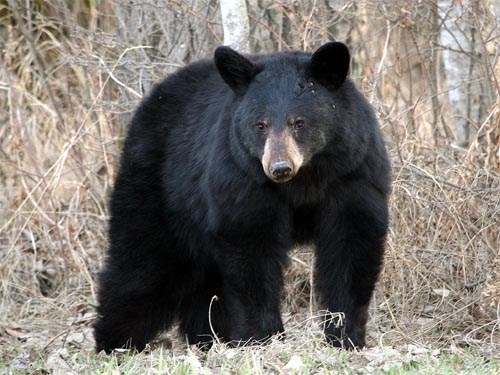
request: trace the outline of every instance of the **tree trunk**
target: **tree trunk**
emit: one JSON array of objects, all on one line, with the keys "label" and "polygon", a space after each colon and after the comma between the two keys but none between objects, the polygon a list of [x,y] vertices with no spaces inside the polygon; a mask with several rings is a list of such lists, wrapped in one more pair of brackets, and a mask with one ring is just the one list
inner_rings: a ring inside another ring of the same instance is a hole
[{"label": "tree trunk", "polygon": [[491,105],[490,93],[485,75],[485,69],[481,66],[482,62],[480,58],[483,51],[476,21],[477,17],[481,17],[481,3],[477,0],[469,0],[461,2],[457,2],[450,0],[439,0],[439,14],[444,26],[440,29],[440,39],[444,48],[443,55],[451,114],[452,114],[452,125],[455,137],[454,144],[460,147],[466,147],[469,143],[471,136],[471,126],[478,128],[484,119],[483,115]]},{"label": "tree trunk", "polygon": [[221,15],[222,19],[224,36],[224,45],[229,46],[237,51],[246,53],[250,52],[250,46],[249,39],[250,29],[246,4],[245,0],[220,0]]}]

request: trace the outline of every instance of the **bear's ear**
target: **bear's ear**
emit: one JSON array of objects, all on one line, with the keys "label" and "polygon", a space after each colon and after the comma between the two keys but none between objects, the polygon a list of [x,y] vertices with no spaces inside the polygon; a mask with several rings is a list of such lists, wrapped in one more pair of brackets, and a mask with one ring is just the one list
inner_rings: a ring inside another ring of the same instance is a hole
[{"label": "bear's ear", "polygon": [[260,71],[257,65],[242,55],[227,46],[222,46],[215,49],[214,58],[215,64],[220,74],[224,80],[233,90],[233,91],[239,95],[244,95],[253,77]]},{"label": "bear's ear", "polygon": [[333,89],[338,87],[343,83],[347,76],[349,67],[350,57],[349,50],[343,43],[337,42],[330,42],[322,46],[314,52],[311,58],[310,65],[311,76],[324,86]]}]

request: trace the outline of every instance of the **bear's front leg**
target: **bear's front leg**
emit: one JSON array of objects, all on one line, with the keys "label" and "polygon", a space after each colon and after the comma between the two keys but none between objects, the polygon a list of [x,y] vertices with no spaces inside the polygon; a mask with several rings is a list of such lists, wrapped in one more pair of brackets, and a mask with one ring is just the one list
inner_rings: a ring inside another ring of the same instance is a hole
[{"label": "bear's front leg", "polygon": [[369,303],[382,266],[385,240],[388,220],[387,201],[386,196],[371,188],[367,187],[362,189],[352,189],[344,201],[324,206],[319,217],[316,238],[316,257],[315,274],[316,286],[322,305],[327,309],[324,320],[324,330],[327,341],[334,346],[351,349],[354,347],[361,348],[365,346],[365,328],[367,320]]},{"label": "bear's front leg", "polygon": [[222,300],[230,317],[229,341],[235,345],[244,344],[263,343],[273,335],[284,332],[280,309],[280,295],[283,279],[283,266],[286,261],[286,250],[270,246],[263,243],[246,244],[243,238],[239,244],[233,244],[225,243],[219,250],[220,269],[223,275],[223,293]]}]

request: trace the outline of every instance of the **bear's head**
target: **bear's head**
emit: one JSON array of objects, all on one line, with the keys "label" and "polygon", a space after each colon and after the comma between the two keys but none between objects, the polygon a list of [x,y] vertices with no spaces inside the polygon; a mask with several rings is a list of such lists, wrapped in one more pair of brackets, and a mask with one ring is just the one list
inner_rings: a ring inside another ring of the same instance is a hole
[{"label": "bear's head", "polygon": [[215,64],[222,78],[234,93],[232,102],[231,125],[232,138],[237,143],[237,147],[252,158],[259,159],[265,175],[274,182],[280,183],[289,181],[317,154],[321,152],[333,139],[341,137],[342,129],[337,124],[343,121],[339,114],[342,110],[349,111],[345,96],[339,93],[342,89],[348,72],[350,56],[346,46],[338,42],[331,42],[322,46],[312,54],[297,52],[281,53],[249,59],[228,47],[217,47],[214,57]]}]

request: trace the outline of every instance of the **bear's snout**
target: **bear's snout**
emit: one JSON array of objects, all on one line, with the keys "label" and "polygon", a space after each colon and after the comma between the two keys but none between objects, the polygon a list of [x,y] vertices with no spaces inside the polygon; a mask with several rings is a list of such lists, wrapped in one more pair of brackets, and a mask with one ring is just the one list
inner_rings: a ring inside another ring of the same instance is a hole
[{"label": "bear's snout", "polygon": [[302,153],[298,145],[291,132],[287,129],[283,130],[271,130],[266,140],[262,157],[262,166],[265,173],[273,182],[280,183],[287,182],[295,176],[302,165],[304,158]]},{"label": "bear's snout", "polygon": [[293,169],[293,165],[290,162],[286,161],[281,161],[275,163],[271,165],[269,169],[269,173],[275,181],[280,182],[284,182],[289,180],[292,176]]}]

